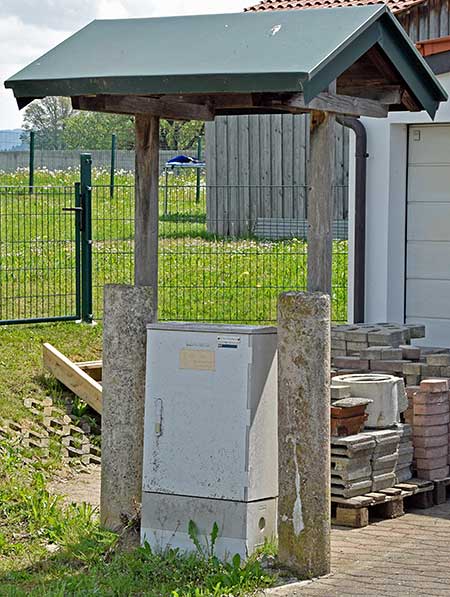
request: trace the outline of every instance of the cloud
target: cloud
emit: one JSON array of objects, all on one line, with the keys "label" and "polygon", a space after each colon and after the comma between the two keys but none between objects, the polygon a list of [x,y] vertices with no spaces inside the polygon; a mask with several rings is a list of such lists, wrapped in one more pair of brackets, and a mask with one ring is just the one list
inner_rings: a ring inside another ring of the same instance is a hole
[{"label": "cloud", "polygon": [[3,81],[59,43],[93,19],[169,16],[188,14],[239,12],[250,2],[244,0],[124,0],[0,0],[0,129],[20,127],[21,117],[11,91],[3,89]]},{"label": "cloud", "polygon": [[61,30],[75,30],[87,22],[95,18],[98,2],[86,0],[1,0],[0,5],[0,19],[14,17],[21,21],[24,25],[41,26],[46,29]]}]

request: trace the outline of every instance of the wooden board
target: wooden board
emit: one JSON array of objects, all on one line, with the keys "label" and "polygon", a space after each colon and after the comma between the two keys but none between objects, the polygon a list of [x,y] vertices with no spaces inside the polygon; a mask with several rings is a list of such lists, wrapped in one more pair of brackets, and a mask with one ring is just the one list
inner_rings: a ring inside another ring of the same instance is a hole
[{"label": "wooden board", "polygon": [[56,377],[59,381],[83,400],[97,412],[101,414],[102,408],[102,386],[96,381],[85,371],[48,343],[43,344],[43,357],[44,367]]},{"label": "wooden board", "polygon": [[74,364],[84,371],[92,378],[96,381],[101,382],[102,378],[102,360],[97,360],[99,361],[78,362]]}]

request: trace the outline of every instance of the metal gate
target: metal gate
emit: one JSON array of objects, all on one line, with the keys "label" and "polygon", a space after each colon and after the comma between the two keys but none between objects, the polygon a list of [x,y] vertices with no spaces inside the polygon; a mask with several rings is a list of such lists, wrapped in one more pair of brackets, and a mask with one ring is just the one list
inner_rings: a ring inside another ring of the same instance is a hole
[{"label": "metal gate", "polygon": [[0,186],[0,324],[6,324],[82,320],[92,321],[91,243],[90,186],[90,156],[86,154],[81,159],[81,181],[69,186]]}]

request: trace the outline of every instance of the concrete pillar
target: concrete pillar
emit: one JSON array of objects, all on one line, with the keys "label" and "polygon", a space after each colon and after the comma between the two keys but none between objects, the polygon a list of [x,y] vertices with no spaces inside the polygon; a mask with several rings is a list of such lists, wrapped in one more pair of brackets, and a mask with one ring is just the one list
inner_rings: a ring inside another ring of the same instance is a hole
[{"label": "concrete pillar", "polygon": [[279,366],[278,399],[279,476],[278,529],[280,563],[301,578],[316,577],[330,572],[330,335],[330,299],[327,294],[288,292],[280,295],[278,307],[278,360]]},{"label": "concrete pillar", "polygon": [[122,530],[137,513],[137,505],[141,504],[145,383],[146,361],[146,324],[153,320],[154,312],[153,290],[149,287],[138,287],[122,285],[106,285],[104,291],[103,350],[102,437],[101,523],[110,530]]}]

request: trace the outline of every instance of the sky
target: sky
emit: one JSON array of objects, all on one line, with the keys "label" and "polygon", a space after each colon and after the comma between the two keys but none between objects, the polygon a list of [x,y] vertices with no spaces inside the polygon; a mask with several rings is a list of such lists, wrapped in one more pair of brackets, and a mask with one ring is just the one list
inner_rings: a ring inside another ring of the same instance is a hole
[{"label": "sky", "polygon": [[12,129],[21,127],[22,118],[11,91],[4,88],[3,81],[9,77],[95,18],[117,18],[171,16],[187,14],[195,14],[239,12],[246,6],[257,3],[247,0],[63,0],[0,0],[0,129]]}]

